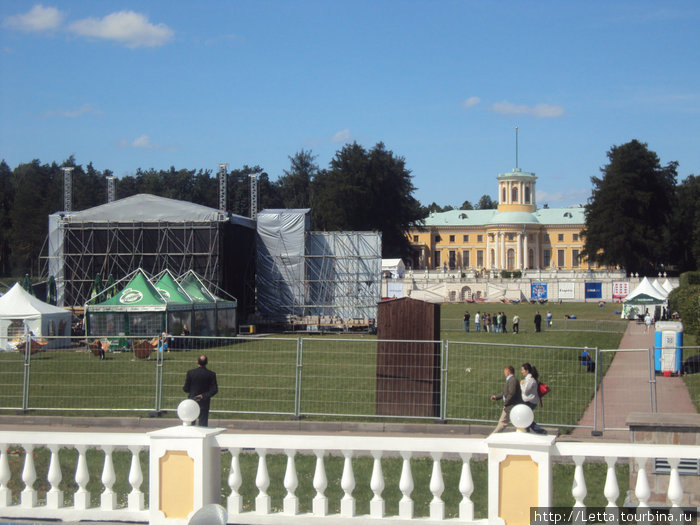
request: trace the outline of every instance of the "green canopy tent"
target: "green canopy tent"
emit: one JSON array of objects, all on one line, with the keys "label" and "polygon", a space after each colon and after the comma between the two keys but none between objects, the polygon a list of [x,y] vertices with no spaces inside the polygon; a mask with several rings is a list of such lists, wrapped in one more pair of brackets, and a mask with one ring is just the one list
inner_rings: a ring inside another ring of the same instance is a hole
[{"label": "green canopy tent", "polygon": [[[111,298],[93,305],[89,300],[85,307],[86,331],[87,337],[110,336],[132,336],[152,338],[159,335],[166,330],[166,318],[167,302],[153,285],[142,270],[138,269],[132,275],[125,287]],[[119,343],[122,347],[124,342]]]},{"label": "green canopy tent", "polygon": [[190,328],[192,324],[194,302],[168,270],[165,270],[155,278],[156,282],[155,287],[167,303],[167,330],[171,335],[180,336],[185,336],[190,334]]},{"label": "green canopy tent", "polygon": [[192,326],[192,335],[205,335],[232,336],[236,335],[236,319],[237,299],[228,300],[222,299],[211,293],[194,271],[190,270],[179,279],[180,286],[194,302],[194,314]]}]

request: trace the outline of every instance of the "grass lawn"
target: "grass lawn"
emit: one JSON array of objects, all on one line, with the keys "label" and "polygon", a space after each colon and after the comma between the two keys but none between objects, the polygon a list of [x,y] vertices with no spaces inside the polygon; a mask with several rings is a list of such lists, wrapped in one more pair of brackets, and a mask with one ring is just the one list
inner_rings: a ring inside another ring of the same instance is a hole
[{"label": "grass lawn", "polygon": [[[156,410],[156,379],[162,377],[162,394],[160,408],[168,411],[170,417],[185,395],[182,390],[185,372],[195,365],[196,358],[202,351],[207,353],[211,368],[217,372],[219,391],[212,404],[212,417],[287,418],[296,413],[311,419],[338,419],[375,420],[377,381],[376,373],[377,353],[376,337],[366,335],[348,336],[311,335],[304,338],[299,348],[297,337],[235,338],[227,345],[166,353],[161,360],[135,360],[132,353],[109,353],[107,360],[101,361],[85,350],[42,352],[31,357],[29,407],[33,414],[48,414],[60,410],[63,415],[126,415]],[[553,388],[536,415],[541,423],[565,427],[576,424],[595,391],[595,375],[583,373],[577,358],[583,347],[617,348],[622,334],[602,331],[560,331],[556,329],[565,312],[576,316],[581,327],[588,328],[587,322],[615,321],[612,304],[601,309],[594,303],[552,304],[551,308],[555,321],[553,329],[535,333],[531,321],[537,308],[543,315],[549,305],[500,304],[468,305],[474,315],[477,307],[492,312],[503,310],[511,320],[516,311],[522,319],[520,333],[464,333],[461,320],[466,305],[444,304],[441,309],[445,360],[443,376],[446,419],[453,421],[496,421],[501,408],[488,400],[489,395],[501,391],[504,365],[513,364],[519,372],[520,363],[530,362],[538,368],[542,379]],[[0,407],[8,409],[21,408],[24,367],[23,356],[16,353],[0,353]],[[599,372],[604,373],[613,355],[606,352],[598,364]]]}]

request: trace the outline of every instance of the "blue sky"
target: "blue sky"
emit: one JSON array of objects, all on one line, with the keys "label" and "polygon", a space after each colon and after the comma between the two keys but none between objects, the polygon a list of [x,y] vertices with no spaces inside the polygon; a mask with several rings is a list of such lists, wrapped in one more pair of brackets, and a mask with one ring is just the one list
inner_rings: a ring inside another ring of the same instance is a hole
[{"label": "blue sky", "polygon": [[43,162],[61,162],[73,154],[79,164],[111,170],[118,176],[149,168],[217,169],[219,163],[261,165],[273,181],[289,167],[289,157],[302,149],[311,150],[324,168],[344,143],[355,141],[369,149],[379,141],[407,161],[420,203],[460,206],[465,199],[476,203],[482,194],[496,195],[496,176],[515,167],[515,126],[519,128],[519,168],[538,175],[537,202],[555,207],[585,203],[591,192],[590,176],[598,176],[611,146],[638,139],[659,155],[662,164],[678,160],[679,180],[700,172],[700,1],[540,1],[496,2],[456,1],[181,1],[49,1],[43,2],[0,1],[0,157],[13,167],[36,158]]}]

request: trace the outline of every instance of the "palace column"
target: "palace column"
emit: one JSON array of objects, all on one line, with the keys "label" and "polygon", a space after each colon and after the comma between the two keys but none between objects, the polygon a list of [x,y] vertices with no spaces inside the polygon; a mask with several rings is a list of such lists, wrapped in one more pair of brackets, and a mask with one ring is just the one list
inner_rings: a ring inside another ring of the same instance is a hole
[{"label": "palace column", "polygon": [[529,253],[528,238],[528,234],[526,231],[523,235],[523,269],[527,269],[529,264]]}]

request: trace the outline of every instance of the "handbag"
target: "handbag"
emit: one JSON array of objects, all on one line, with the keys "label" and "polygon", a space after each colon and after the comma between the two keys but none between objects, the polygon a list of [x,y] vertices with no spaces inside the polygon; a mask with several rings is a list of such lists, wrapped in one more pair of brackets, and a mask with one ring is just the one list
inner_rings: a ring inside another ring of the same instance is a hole
[{"label": "handbag", "polygon": [[546,395],[551,391],[550,387],[546,384],[541,382],[538,382],[538,394],[540,401],[540,405],[542,405],[542,397]]}]

